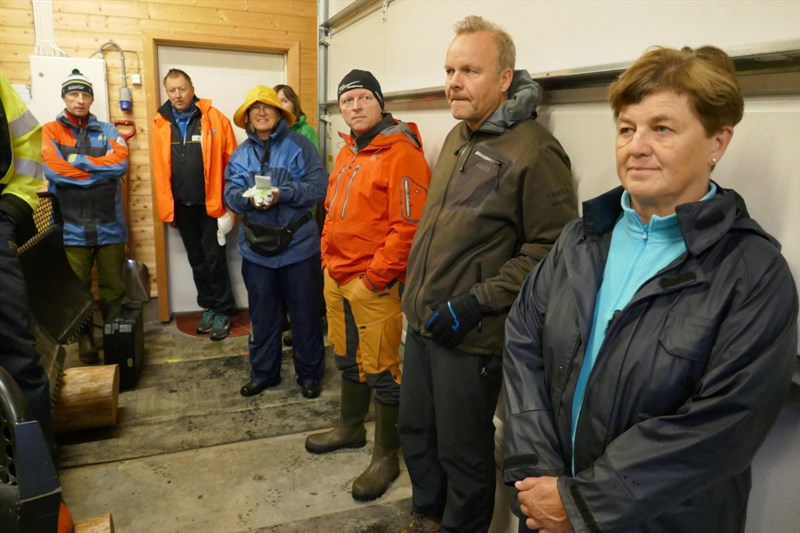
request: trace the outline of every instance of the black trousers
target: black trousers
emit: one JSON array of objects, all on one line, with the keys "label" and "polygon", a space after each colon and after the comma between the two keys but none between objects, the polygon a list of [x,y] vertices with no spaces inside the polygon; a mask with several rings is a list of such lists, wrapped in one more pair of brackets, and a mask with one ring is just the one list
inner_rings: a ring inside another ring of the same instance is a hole
[{"label": "black trousers", "polygon": [[19,386],[27,400],[32,419],[38,420],[54,461],[57,460],[55,437],[53,428],[48,377],[39,362],[39,355],[35,349],[35,340],[30,328],[30,314],[26,288],[20,264],[18,250],[11,244],[15,242],[14,221],[9,217],[0,213],[0,364],[14,379]]},{"label": "black trousers", "polygon": [[236,309],[229,274],[225,247],[218,244],[217,237],[217,219],[208,216],[204,205],[185,205],[175,202],[174,222],[180,233],[192,270],[194,282],[197,290],[197,304],[204,309],[211,309],[218,313],[230,314]]},{"label": "black trousers", "polygon": [[471,354],[443,347],[431,339],[409,330],[406,338],[398,429],[405,462],[412,482],[412,505],[415,512],[433,518],[441,517],[442,531],[463,533],[488,531],[493,513],[496,469],[494,457],[494,429],[493,419],[502,380],[502,364],[499,356]]}]

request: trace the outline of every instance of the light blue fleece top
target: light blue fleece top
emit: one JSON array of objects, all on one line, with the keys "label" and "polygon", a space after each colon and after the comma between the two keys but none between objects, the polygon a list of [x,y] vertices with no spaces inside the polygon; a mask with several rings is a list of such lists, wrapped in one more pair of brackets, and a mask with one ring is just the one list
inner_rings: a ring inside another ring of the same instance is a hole
[{"label": "light blue fleece top", "polygon": [[[639,216],[630,206],[630,194],[624,190],[621,200],[622,213],[613,230],[608,258],[595,306],[592,328],[573,399],[572,410],[572,442],[573,446],[572,471],[574,476],[574,458],[575,436],[587,385],[592,369],[596,361],[606,333],[615,313],[625,307],[644,283],[687,250],[675,214],[664,217],[652,215],[646,227]],[[700,201],[712,198],[716,193],[718,187],[711,181],[709,191]]]}]

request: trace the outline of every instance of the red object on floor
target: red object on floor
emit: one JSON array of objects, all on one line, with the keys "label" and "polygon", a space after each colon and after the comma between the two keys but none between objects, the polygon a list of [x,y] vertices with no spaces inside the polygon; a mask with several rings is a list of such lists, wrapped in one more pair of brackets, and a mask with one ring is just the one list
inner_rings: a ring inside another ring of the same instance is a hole
[{"label": "red object on floor", "polygon": [[[196,329],[202,315],[202,311],[176,315],[176,325],[180,332],[193,336],[202,337],[208,337],[208,334],[200,334],[196,333]],[[239,310],[230,316],[231,326],[229,337],[248,335],[250,330],[250,323],[248,310]]]},{"label": "red object on floor", "polygon": [[62,499],[60,503],[59,515],[58,520],[58,533],[74,533],[74,524],[72,516],[70,511]]}]

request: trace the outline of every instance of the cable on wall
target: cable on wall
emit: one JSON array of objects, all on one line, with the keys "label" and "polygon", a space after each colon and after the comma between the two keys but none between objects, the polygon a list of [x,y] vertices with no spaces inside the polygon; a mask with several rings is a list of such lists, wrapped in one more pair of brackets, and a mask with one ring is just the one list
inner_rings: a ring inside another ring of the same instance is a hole
[{"label": "cable on wall", "polygon": [[34,55],[66,57],[68,55],[60,49],[55,42],[54,27],[52,9],[52,0],[31,0],[32,4],[34,17],[35,43]]}]

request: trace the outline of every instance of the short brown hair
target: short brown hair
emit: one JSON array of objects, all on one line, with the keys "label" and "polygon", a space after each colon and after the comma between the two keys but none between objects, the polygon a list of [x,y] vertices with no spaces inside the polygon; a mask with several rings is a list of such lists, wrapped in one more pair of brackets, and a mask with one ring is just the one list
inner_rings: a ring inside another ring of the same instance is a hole
[{"label": "short brown hair", "polygon": [[515,69],[515,45],[510,35],[498,25],[486,20],[479,16],[471,15],[458,22],[454,25],[454,29],[457,36],[485,31],[490,33],[495,41],[497,49],[497,54],[498,72],[502,72],[505,68]]},{"label": "short brown hair", "polygon": [[647,52],[637,60],[611,84],[608,99],[616,119],[624,106],[637,103],[649,95],[661,92],[672,92],[679,95],[686,95],[696,115],[709,136],[720,131],[725,126],[735,126],[743,116],[744,102],[732,59],[721,49],[711,46],[703,46],[696,49],[684,46],[681,50],[663,47],[657,47]]},{"label": "short brown hair", "polygon": [[164,77],[163,82],[165,85],[167,78],[176,78],[181,76],[185,78],[189,83],[189,85],[193,87],[192,81],[189,75],[184,71],[180,69],[171,68]]},{"label": "short brown hair", "polygon": [[288,100],[292,103],[293,107],[293,114],[298,118],[305,114],[302,110],[299,97],[292,87],[288,85],[282,84],[278,84],[273,88],[276,94],[282,91]]}]

